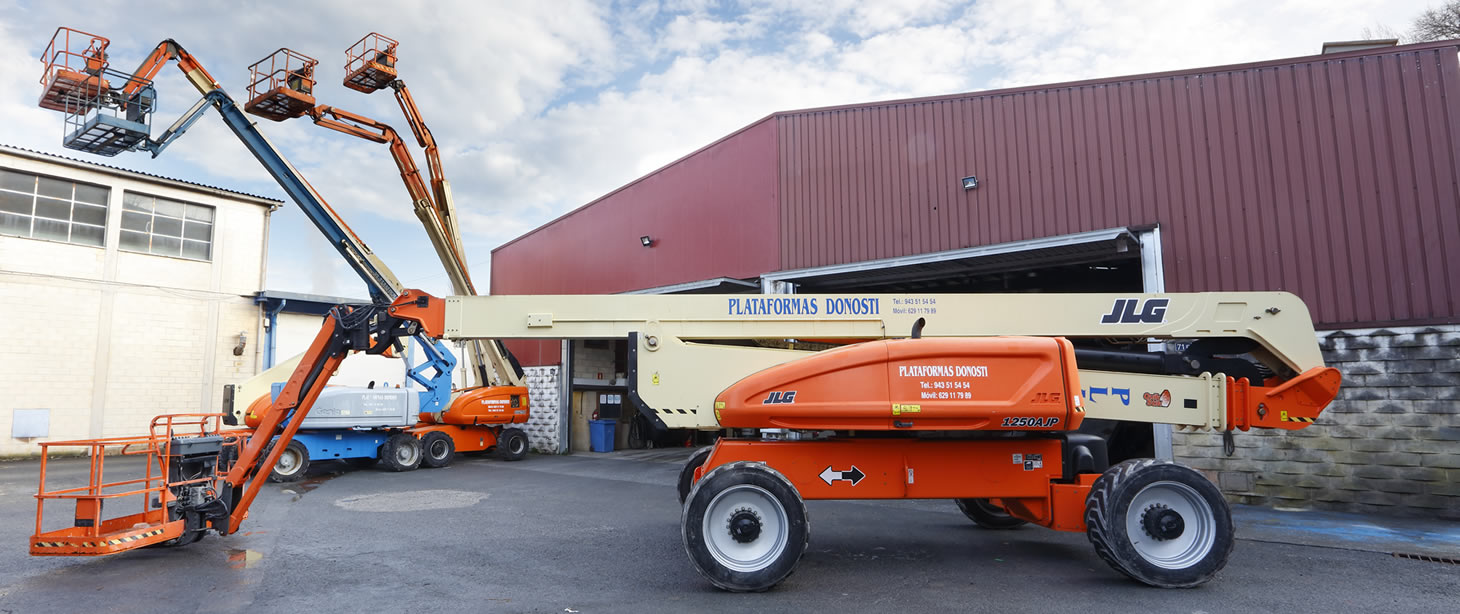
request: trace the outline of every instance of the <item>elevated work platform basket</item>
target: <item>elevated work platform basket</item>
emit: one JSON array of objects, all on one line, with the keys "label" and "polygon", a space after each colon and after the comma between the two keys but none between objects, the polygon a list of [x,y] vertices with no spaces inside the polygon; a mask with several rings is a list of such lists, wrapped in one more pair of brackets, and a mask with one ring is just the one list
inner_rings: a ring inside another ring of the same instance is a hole
[{"label": "elevated work platform basket", "polygon": [[314,70],[318,62],[314,59],[286,48],[282,48],[249,67],[251,74],[248,90],[249,101],[245,105],[245,112],[274,121],[280,121],[302,116],[316,105],[311,91],[315,83]]},{"label": "elevated work platform basket", "polygon": [[[180,414],[155,417],[148,435],[85,440],[43,442],[35,531],[30,541],[30,555],[42,556],[110,554],[198,534],[196,526],[188,526],[188,520],[174,511],[176,495],[180,488],[201,485],[209,489],[220,488],[220,475],[230,464],[249,431],[220,431],[222,414]],[[55,486],[48,475],[50,456],[66,448],[83,450],[89,457],[89,476],[86,484]],[[46,503],[70,500],[75,505],[71,526],[46,531]],[[121,515],[107,515],[105,507],[120,508]],[[127,514],[128,500],[137,505],[137,511]]]},{"label": "elevated work platform basket", "polygon": [[398,42],[388,37],[372,32],[346,50],[347,61],[344,67],[346,72],[344,83],[345,87],[368,94],[385,88],[398,77],[395,65],[397,60],[396,51]]},{"label": "elevated work platform basket", "polygon": [[60,26],[40,58],[44,68],[40,81],[44,88],[38,106],[47,109],[66,112],[78,109],[82,104],[89,104],[99,99],[100,94],[110,89],[110,82],[102,75],[108,64],[106,51],[110,41],[103,37]]},{"label": "elevated work platform basket", "polygon": [[65,113],[63,145],[68,148],[105,156],[113,156],[122,152],[143,148],[149,141],[151,118],[156,106],[156,93],[151,81],[131,76],[106,67],[97,76],[107,86],[70,91],[58,100],[58,109]]}]

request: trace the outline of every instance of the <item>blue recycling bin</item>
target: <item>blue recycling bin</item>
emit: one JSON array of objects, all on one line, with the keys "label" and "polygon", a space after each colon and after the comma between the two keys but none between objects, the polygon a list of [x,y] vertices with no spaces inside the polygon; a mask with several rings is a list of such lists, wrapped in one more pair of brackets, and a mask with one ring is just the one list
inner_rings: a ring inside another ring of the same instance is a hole
[{"label": "blue recycling bin", "polygon": [[610,452],[614,450],[616,427],[616,420],[590,420],[590,443],[592,452]]}]

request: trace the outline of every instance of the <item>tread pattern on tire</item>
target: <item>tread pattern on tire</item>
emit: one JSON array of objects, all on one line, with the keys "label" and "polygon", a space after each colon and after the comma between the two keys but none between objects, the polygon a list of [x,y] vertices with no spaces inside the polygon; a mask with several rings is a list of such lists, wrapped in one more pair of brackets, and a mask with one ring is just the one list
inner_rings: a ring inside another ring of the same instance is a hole
[{"label": "tread pattern on tire", "polygon": [[[416,470],[420,465],[424,452],[420,448],[420,441],[413,436],[406,433],[395,433],[387,438],[380,448],[379,455],[379,465],[391,471],[399,472]],[[400,464],[396,457],[396,448],[402,444],[413,445],[417,446],[416,463],[408,465]]]},{"label": "tread pattern on tire", "polygon": [[713,450],[715,446],[708,446],[693,453],[686,461],[681,470],[677,486],[679,501],[681,508],[687,500],[694,485],[692,481],[693,471],[703,464]]},{"label": "tread pattern on tire", "polygon": [[[286,454],[290,448],[297,448],[299,454],[301,458],[301,465],[294,474],[287,476],[281,476],[275,471],[273,467],[269,467],[269,472],[268,481],[276,483],[286,483],[298,481],[307,473],[311,460],[308,453],[308,448],[296,440],[290,442],[285,449]],[[274,442],[270,442],[266,447],[261,458],[266,458],[270,452]]]},{"label": "tread pattern on tire", "polygon": [[1136,579],[1117,558],[1111,548],[1111,538],[1107,522],[1108,506],[1113,494],[1112,490],[1120,482],[1127,478],[1139,468],[1156,463],[1156,459],[1134,459],[1124,461],[1112,467],[1098,477],[1093,484],[1087,499],[1085,519],[1087,527],[1087,536],[1098,556],[1114,569],[1131,578]]},{"label": "tread pattern on tire", "polygon": [[1210,573],[1192,580],[1182,581],[1164,580],[1130,568],[1122,561],[1115,548],[1115,541],[1121,538],[1114,530],[1117,525],[1113,524],[1118,511],[1113,508],[1120,488],[1137,474],[1158,466],[1171,466],[1191,470],[1174,462],[1155,459],[1130,459],[1113,466],[1097,478],[1093,484],[1087,499],[1085,518],[1087,529],[1086,535],[1098,556],[1114,569],[1134,580],[1153,586],[1165,588],[1189,588],[1203,584],[1224,567],[1231,553],[1232,527],[1229,510],[1216,490],[1218,499],[1222,504],[1221,510],[1213,509],[1214,520],[1217,525],[1214,529],[1219,531],[1224,519],[1227,532],[1225,548],[1220,542],[1212,546],[1219,554]]},{"label": "tread pattern on tire", "polygon": [[[806,511],[804,499],[800,497],[792,482],[778,471],[763,463],[752,461],[736,461],[715,468],[694,485],[686,501],[692,501],[703,485],[710,483],[716,474],[723,472],[727,473],[740,468],[755,468],[766,472],[786,485],[796,494],[795,503],[799,507],[800,515],[803,520],[802,541],[799,547],[799,552],[789,571],[774,582],[759,587],[747,588],[727,584],[709,574],[695,562],[695,553],[690,550],[690,537],[689,508],[687,504],[681,514],[681,530],[683,546],[695,569],[716,587],[731,592],[764,592],[783,582],[794,574],[809,544],[810,530],[810,518]],[[793,547],[789,542],[787,548]]]},{"label": "tread pattern on tire", "polygon": [[[438,431],[432,431],[421,437],[420,441],[422,458],[421,465],[430,468],[439,468],[448,466],[453,462],[455,454],[454,442],[448,434]],[[436,440],[445,440],[448,447],[446,457],[439,462],[431,457],[431,450]]]},{"label": "tread pattern on tire", "polygon": [[[505,461],[520,461],[526,457],[530,447],[530,443],[525,432],[517,428],[506,428],[498,436],[499,440],[495,452],[498,458]],[[520,437],[523,442],[523,449],[520,455],[511,454],[509,442],[515,437]]]}]

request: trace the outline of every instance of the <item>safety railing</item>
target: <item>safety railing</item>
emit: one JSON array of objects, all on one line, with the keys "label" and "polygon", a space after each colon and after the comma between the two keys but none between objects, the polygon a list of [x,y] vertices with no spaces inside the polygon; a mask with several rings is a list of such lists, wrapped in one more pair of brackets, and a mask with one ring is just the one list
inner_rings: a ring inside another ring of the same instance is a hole
[{"label": "safety railing", "polygon": [[244,108],[250,113],[278,121],[299,116],[314,106],[315,101],[311,91],[315,83],[314,72],[317,60],[286,48],[282,48],[250,66],[250,82],[248,88],[249,101]]},{"label": "safety railing", "polygon": [[48,107],[65,113],[63,145],[68,148],[105,156],[113,156],[124,151],[134,150],[145,144],[150,135],[151,118],[156,106],[156,94],[151,81],[105,67],[93,78],[100,79],[101,86],[76,88],[60,97],[56,106]]},{"label": "safety railing", "polygon": [[[221,431],[222,414],[174,414],[153,418],[148,435],[80,440],[41,442],[41,462],[35,531],[31,545],[32,554],[103,554],[124,549],[139,539],[155,541],[171,537],[162,525],[169,522],[168,504],[176,487],[215,481],[223,467],[206,475],[169,477],[173,458],[173,444],[188,437],[222,435],[219,456],[235,457],[237,448],[249,431]],[[63,450],[70,455],[80,452],[88,457],[88,479],[84,485],[53,488],[50,475],[51,457]],[[47,503],[69,501],[75,504],[72,526],[45,532]],[[118,479],[108,477],[108,463],[129,457],[143,460],[140,468],[133,463],[120,469],[125,473]],[[110,501],[122,506],[128,498],[141,500],[140,508],[133,514],[126,506],[119,510],[105,510]]]},{"label": "safety railing", "polygon": [[40,57],[40,62],[45,66],[39,82],[45,87],[38,106],[54,110],[64,111],[83,100],[93,100],[97,94],[105,91],[109,85],[102,73],[108,65],[106,50],[109,45],[107,38],[60,26]]},{"label": "safety railing", "polygon": [[398,75],[395,66],[397,60],[396,51],[398,41],[372,31],[345,51],[346,55],[344,86],[367,94],[387,87]]}]

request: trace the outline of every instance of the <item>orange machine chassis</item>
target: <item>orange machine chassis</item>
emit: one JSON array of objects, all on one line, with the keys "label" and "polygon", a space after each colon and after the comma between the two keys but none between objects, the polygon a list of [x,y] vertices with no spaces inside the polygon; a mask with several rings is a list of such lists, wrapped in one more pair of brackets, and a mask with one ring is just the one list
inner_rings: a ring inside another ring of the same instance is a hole
[{"label": "orange machine chassis", "polygon": [[1085,500],[1091,484],[1099,474],[1079,474],[1065,480],[1061,440],[1052,438],[965,440],[938,440],[903,438],[848,438],[807,441],[720,440],[695,475],[696,482],[716,467],[744,460],[763,463],[785,476],[805,500],[850,499],[993,499],[1012,515],[1034,524],[1065,531],[1085,531]]}]

